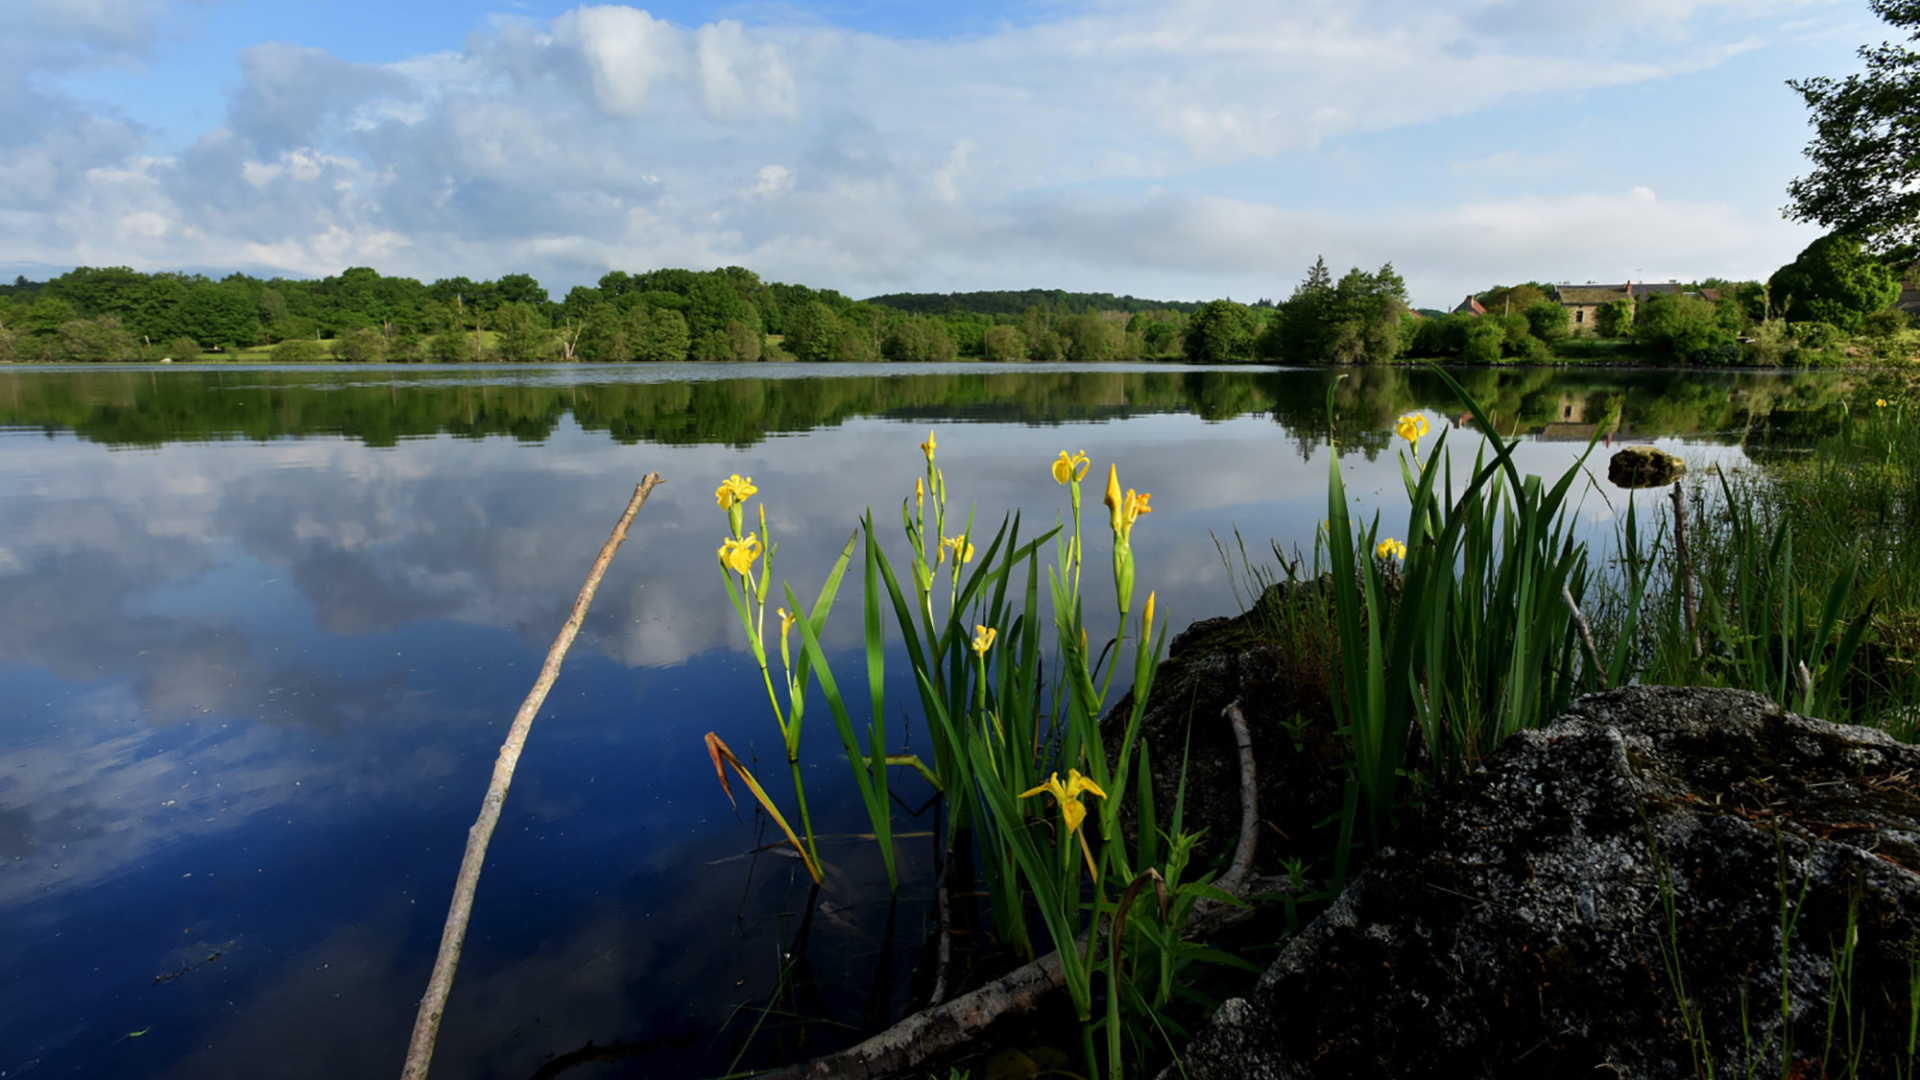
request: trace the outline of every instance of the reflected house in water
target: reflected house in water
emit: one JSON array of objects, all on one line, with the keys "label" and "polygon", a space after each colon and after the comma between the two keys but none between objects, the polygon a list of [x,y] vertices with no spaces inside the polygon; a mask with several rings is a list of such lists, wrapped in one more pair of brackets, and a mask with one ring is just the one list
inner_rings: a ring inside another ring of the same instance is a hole
[{"label": "reflected house in water", "polygon": [[1677,282],[1653,283],[1628,281],[1618,284],[1595,284],[1590,282],[1583,285],[1563,284],[1554,286],[1551,296],[1567,310],[1569,331],[1574,336],[1591,336],[1598,334],[1598,311],[1602,305],[1621,300],[1636,302],[1639,297],[1657,294],[1678,294],[1687,291]]},{"label": "reflected house in water", "polygon": [[1553,409],[1553,418],[1539,428],[1535,436],[1542,442],[1589,442],[1597,434],[1601,436],[1603,444],[1610,446],[1615,437],[1630,434],[1628,427],[1617,414],[1612,414],[1603,404],[1595,403],[1587,394],[1562,394]]}]

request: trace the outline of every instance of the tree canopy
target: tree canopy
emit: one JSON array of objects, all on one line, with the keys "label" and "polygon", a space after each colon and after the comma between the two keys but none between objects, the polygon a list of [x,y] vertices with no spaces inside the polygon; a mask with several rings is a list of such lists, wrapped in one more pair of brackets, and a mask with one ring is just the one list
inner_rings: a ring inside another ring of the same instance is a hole
[{"label": "tree canopy", "polygon": [[[1920,53],[1902,43],[1888,42],[1858,50],[1866,70],[1840,79],[1824,76],[1788,82],[1807,104],[1816,133],[1804,152],[1816,168],[1808,175],[1790,182],[1788,216],[1859,237],[1877,252],[1920,241],[1920,122]],[[1920,0],[1872,0],[1873,10],[1890,25],[1909,31],[1908,41],[1920,39]]]},{"label": "tree canopy", "polygon": [[1813,321],[1829,323],[1849,333],[1859,329],[1866,317],[1889,307],[1899,297],[1899,284],[1892,273],[1864,249],[1855,237],[1832,233],[1813,242],[1792,263],[1778,270],[1768,284],[1769,292],[1790,321]]}]

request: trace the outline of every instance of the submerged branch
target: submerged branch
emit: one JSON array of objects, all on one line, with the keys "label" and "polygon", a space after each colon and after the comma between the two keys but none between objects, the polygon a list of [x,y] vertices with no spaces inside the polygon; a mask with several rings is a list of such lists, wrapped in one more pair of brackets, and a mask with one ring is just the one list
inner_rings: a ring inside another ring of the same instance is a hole
[{"label": "submerged branch", "polygon": [[460,955],[485,855],[532,722],[557,677],[563,659],[577,635],[598,586],[614,554],[626,537],[627,529],[655,486],[663,481],[657,472],[649,472],[639,485],[588,574],[569,617],[551,647],[537,679],[516,716],[496,760],[494,771],[476,823],[470,829],[450,908],[429,983],[421,1001],[402,1074],[402,1080],[425,1080],[444,1010]]}]

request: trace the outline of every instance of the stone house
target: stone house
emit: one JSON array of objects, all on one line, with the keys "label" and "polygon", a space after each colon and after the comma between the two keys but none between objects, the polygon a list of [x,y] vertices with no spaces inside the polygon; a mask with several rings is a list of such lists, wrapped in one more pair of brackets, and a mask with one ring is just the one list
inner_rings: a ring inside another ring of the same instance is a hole
[{"label": "stone house", "polygon": [[1657,294],[1674,294],[1684,292],[1683,286],[1676,282],[1656,283],[1626,281],[1620,284],[1555,285],[1551,297],[1567,310],[1569,331],[1574,336],[1592,336],[1598,333],[1597,314],[1601,305],[1623,299],[1631,302],[1642,296]]},{"label": "stone house", "polygon": [[1476,316],[1485,314],[1485,307],[1470,293],[1462,303],[1452,310],[1451,314],[1463,314]]}]

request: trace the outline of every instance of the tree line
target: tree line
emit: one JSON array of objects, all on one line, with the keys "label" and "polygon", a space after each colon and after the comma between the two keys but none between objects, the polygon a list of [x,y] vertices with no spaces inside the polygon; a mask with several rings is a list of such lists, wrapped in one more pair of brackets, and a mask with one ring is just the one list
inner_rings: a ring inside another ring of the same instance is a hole
[{"label": "tree line", "polygon": [[[1411,309],[1404,281],[1389,262],[1371,273],[1354,267],[1337,279],[1319,258],[1285,301],[1158,304],[1101,294],[1049,292],[949,294],[940,312],[893,306],[885,296],[859,302],[833,290],[765,281],[749,269],[613,271],[555,301],[530,274],[420,281],[356,267],[321,279],[222,277],[83,267],[45,281],[0,286],[0,361],[150,360],[266,346],[275,360],[431,362],[512,361],[945,361],[956,360],[1101,362],[1140,359],[1182,359],[1199,363],[1379,364],[1409,357],[1470,363],[1541,362],[1580,354],[1591,342],[1571,341],[1568,312],[1539,281],[1492,288],[1477,295],[1485,314],[1452,314]],[[1819,239],[1767,282],[1708,279],[1680,290],[1619,300],[1598,310],[1598,334],[1654,359],[1686,364],[1805,363],[1834,359],[1856,335],[1892,340],[1908,320],[1894,304],[1906,264],[1867,252],[1857,240],[1838,234]],[[1025,299],[1043,300],[1014,311],[995,310]]]},{"label": "tree line", "polygon": [[[204,275],[83,267],[45,281],[0,285],[0,361],[72,361],[149,360],[269,346],[274,360],[453,362],[490,360],[637,361],[800,359],[818,361],[941,361],[965,357],[1010,361],[1102,361],[1180,357],[1191,305],[1119,299],[1122,308],[1106,307],[1107,295],[1038,291],[1019,294],[968,294],[988,301],[948,300],[939,312],[921,312],[875,299],[859,302],[834,290],[765,281],[748,269],[610,271],[591,286],[576,286],[557,302],[530,274],[509,274],[492,281],[445,277],[429,284],[360,267],[320,279],[258,278],[238,273],[215,279]],[[1035,300],[1017,311],[999,310],[1010,295]]]}]

